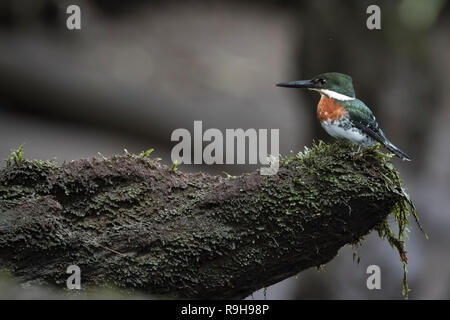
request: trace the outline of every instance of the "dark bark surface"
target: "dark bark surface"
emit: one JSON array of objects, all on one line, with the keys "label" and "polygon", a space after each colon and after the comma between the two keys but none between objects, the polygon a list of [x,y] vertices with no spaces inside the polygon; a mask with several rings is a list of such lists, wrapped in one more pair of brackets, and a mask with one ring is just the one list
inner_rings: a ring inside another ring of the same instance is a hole
[{"label": "dark bark surface", "polygon": [[67,266],[75,264],[81,268],[82,287],[110,285],[175,298],[244,298],[256,290],[275,283],[309,268],[329,262],[342,246],[359,241],[361,237],[385,221],[386,217],[405,199],[397,173],[387,159],[374,149],[365,149],[361,155],[349,156],[351,150],[347,144],[320,144],[298,156],[280,160],[280,171],[274,176],[261,176],[258,171],[236,177],[223,177],[172,171],[152,158],[128,154],[107,159],[85,159],[62,164],[24,160],[16,155],[0,173],[0,268],[9,270],[19,282],[30,284],[49,284],[65,288]]}]

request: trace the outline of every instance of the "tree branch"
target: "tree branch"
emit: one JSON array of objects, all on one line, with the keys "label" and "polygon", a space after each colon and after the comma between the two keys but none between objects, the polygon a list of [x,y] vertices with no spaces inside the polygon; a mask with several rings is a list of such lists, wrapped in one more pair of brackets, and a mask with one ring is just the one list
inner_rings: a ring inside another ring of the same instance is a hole
[{"label": "tree branch", "polygon": [[231,178],[173,171],[149,157],[126,154],[108,159],[85,159],[62,164],[50,162],[25,160],[16,153],[0,171],[0,268],[6,268],[21,282],[50,284],[65,287],[67,266],[75,264],[81,268],[82,286],[110,285],[152,293],[184,298],[244,298],[256,290],[275,283],[309,268],[329,262],[345,244],[354,243],[384,221],[394,208],[406,200],[397,173],[388,160],[375,149],[365,149],[361,155],[350,156],[348,144],[320,144],[298,156],[282,159],[279,172],[272,176],[263,176],[256,172]]}]

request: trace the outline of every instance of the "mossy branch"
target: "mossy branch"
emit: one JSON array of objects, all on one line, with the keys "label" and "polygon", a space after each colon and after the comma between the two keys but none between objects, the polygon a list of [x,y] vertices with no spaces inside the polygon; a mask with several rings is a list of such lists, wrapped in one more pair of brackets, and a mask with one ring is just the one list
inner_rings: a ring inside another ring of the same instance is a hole
[{"label": "mossy branch", "polygon": [[[268,286],[311,267],[323,265],[333,259],[343,245],[359,242],[361,238],[375,228],[398,249],[405,263],[403,234],[407,221],[409,200],[403,190],[398,174],[386,157],[372,147],[355,156],[349,155],[351,147],[343,142],[330,145],[321,143],[296,155],[280,159],[280,171],[274,176],[261,176],[258,171],[233,178],[184,173],[162,165],[147,152],[140,155],[125,154],[107,159],[103,157],[74,161],[60,165],[53,162],[23,160],[20,150],[20,161],[10,161],[0,171],[0,268],[7,269],[21,282],[47,284],[65,287],[67,265],[77,264],[82,270],[82,287],[111,285],[126,289],[137,289],[149,293],[185,298],[244,298],[256,290]],[[400,222],[399,238],[394,236],[385,222],[391,212]]]}]

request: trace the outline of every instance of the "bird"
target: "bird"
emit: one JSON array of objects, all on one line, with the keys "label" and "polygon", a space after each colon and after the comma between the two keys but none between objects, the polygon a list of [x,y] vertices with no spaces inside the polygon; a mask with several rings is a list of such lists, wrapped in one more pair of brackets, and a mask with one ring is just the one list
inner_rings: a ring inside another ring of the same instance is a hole
[{"label": "bird", "polygon": [[317,106],[317,116],[323,129],[330,135],[335,138],[348,140],[358,146],[358,150],[353,154],[358,154],[362,146],[372,146],[379,142],[382,145],[388,150],[404,161],[411,161],[411,158],[404,152],[392,143],[385,135],[379,126],[373,113],[365,103],[355,97],[352,77],[348,75],[336,72],[326,72],[318,75],[309,80],[303,80],[286,82],[275,84],[279,87],[296,88],[302,88],[319,92],[321,97]]}]

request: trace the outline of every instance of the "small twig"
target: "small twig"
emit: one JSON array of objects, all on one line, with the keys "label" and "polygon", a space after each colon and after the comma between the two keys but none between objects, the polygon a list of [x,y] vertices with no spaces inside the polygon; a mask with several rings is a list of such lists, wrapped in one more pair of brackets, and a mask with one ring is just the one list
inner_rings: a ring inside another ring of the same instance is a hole
[{"label": "small twig", "polygon": [[123,257],[128,257],[128,255],[121,253],[115,250],[102,245],[99,246],[106,250],[110,251],[119,255]]}]

